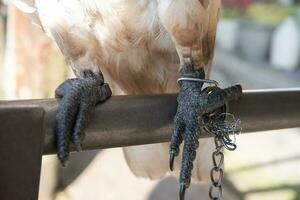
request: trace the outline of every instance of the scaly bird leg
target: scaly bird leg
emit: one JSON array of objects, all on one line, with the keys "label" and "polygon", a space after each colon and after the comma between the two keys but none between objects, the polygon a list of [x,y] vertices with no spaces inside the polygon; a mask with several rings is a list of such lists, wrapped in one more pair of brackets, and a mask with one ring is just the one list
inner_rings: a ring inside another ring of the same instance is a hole
[{"label": "scaly bird leg", "polygon": [[111,95],[111,91],[108,84],[104,83],[104,79],[102,74],[95,74],[90,71],[85,71],[82,78],[69,79],[62,83],[55,91],[56,97],[61,99],[56,116],[56,125],[55,129],[56,135],[56,141],[58,152],[58,156],[63,166],[66,166],[66,161],[68,160],[69,152],[69,147],[70,141],[75,145],[78,151],[81,150],[81,143],[83,139],[84,135],[84,130],[87,126],[88,120],[90,113],[94,108],[97,103],[102,102],[109,98]]},{"label": "scaly bird leg", "polygon": [[[172,135],[170,147],[170,169],[173,170],[173,165],[174,159],[179,153],[179,147],[183,140],[184,144],[182,158],[182,162],[179,181],[180,183],[180,195],[179,193],[180,200],[184,200],[185,190],[189,187],[191,180],[191,174],[193,167],[193,162],[196,156],[196,151],[199,145],[198,140],[204,125],[203,116],[223,106],[227,102],[239,98],[241,95],[241,87],[238,85],[223,90],[217,87],[213,87],[210,91],[206,90],[202,90],[203,82],[189,81],[181,81],[181,88],[177,98],[178,106],[176,115],[174,121],[174,131]],[[185,66],[182,70],[181,77],[190,78],[203,79],[206,77],[203,69],[196,70],[191,66]]]},{"label": "scaly bird leg", "polygon": [[[177,111],[174,122],[174,132],[171,139],[170,150],[170,169],[173,170],[173,165],[174,157],[179,154],[179,146],[184,139],[185,143],[183,149],[182,167],[181,169],[179,183],[180,181],[180,200],[183,200],[184,198],[185,189],[189,187],[191,178],[191,173],[193,166],[193,161],[196,155],[196,150],[199,144],[198,140],[200,132],[200,122],[198,117],[201,116],[201,111],[204,106],[206,102],[207,97],[201,91],[203,84],[202,82],[184,81],[181,84],[181,88],[177,99],[178,105]],[[194,70],[192,66],[187,66],[182,69],[181,77],[205,79],[205,74],[203,69],[198,70]]]}]

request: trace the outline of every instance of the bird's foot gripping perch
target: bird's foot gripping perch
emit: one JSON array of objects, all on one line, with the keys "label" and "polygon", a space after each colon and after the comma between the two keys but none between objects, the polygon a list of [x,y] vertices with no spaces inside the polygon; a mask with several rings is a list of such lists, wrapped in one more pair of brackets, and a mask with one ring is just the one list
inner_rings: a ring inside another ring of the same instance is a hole
[{"label": "bird's foot gripping perch", "polygon": [[61,98],[61,99],[56,116],[56,125],[55,129],[56,135],[56,141],[58,153],[58,157],[60,160],[63,166],[65,166],[68,159],[69,153],[69,145],[71,141],[75,145],[77,150],[81,150],[81,143],[83,139],[84,135],[84,130],[87,126],[89,114],[94,108],[97,103],[102,102],[109,98],[112,93],[108,85],[104,81],[102,74],[96,74],[90,71],[85,71],[83,78],[68,79],[64,82],[57,88],[55,92],[56,98]]},{"label": "bird's foot gripping perch", "polygon": [[228,102],[239,98],[242,94],[242,90],[240,85],[233,86],[225,89],[221,89],[216,86],[206,88],[202,90],[203,83],[210,81],[205,79],[205,73],[203,69],[198,70],[194,70],[192,66],[187,66],[182,69],[180,80],[179,81],[181,88],[177,98],[178,106],[174,121],[174,131],[172,135],[170,147],[170,169],[173,170],[173,165],[174,159],[179,153],[179,147],[183,140],[184,142],[182,157],[182,162],[179,181],[180,183],[180,192],[179,196],[180,200],[184,200],[185,190],[189,187],[191,180],[191,174],[193,166],[193,162],[196,156],[196,151],[199,145],[198,139],[202,131],[209,121],[211,121],[210,117],[216,110],[224,108],[224,105]]}]

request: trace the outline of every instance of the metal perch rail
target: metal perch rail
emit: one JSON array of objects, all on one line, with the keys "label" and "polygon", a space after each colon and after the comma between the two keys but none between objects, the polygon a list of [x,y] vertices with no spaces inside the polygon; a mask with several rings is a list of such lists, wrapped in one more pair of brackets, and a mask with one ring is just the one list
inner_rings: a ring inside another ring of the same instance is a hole
[{"label": "metal perch rail", "polygon": [[[58,102],[53,99],[44,99],[42,100],[0,101],[0,193],[1,199],[37,199],[38,193],[41,162],[42,155],[55,154],[54,135],[53,130],[56,110]],[[167,95],[143,96],[116,96],[97,107],[87,130],[85,139],[83,145],[84,150],[98,149],[163,142],[169,141],[172,131],[172,124],[176,109],[176,94],[169,94]],[[229,103],[229,111],[242,121],[243,133],[287,128],[300,127],[300,88],[296,89],[280,90],[261,90],[245,91],[241,100]],[[209,137],[213,135],[204,133],[200,137]]]},{"label": "metal perch rail", "polygon": [[[98,106],[86,131],[86,137],[83,146],[83,150],[99,149],[132,145],[136,145],[163,142],[169,141],[171,135],[173,118],[176,111],[176,94],[170,94],[168,95],[142,96],[115,96],[105,103]],[[296,127],[300,127],[300,89],[290,89],[286,90],[261,90],[245,91],[241,100],[230,103],[229,108],[231,113],[242,120],[243,133]],[[0,101],[0,113],[2,109],[11,110],[17,115],[16,107],[19,110],[32,108],[34,110],[41,109],[42,113],[42,122],[44,126],[41,134],[45,134],[44,143],[44,154],[51,154],[55,153],[54,138],[53,130],[57,101],[53,99],[46,99],[42,100],[6,101]],[[201,138],[213,136],[208,134],[201,134]]]}]

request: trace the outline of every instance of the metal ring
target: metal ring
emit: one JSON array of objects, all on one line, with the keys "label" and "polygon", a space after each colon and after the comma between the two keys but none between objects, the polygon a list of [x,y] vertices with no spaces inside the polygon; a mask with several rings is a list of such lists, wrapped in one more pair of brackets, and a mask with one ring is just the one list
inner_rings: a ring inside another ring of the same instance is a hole
[{"label": "metal ring", "polygon": [[224,176],[224,172],[222,168],[219,168],[215,166],[211,169],[210,174],[211,181],[215,187],[221,186],[221,183]]},{"label": "metal ring", "polygon": [[[215,187],[212,185],[211,185],[209,189],[209,195],[210,199],[221,199],[223,195],[222,194],[222,187],[221,185],[217,187]],[[213,192],[215,188],[217,189],[217,191],[215,191],[217,194],[217,196],[215,196],[214,197]]]},{"label": "metal ring", "polygon": [[[220,151],[214,151],[212,155],[213,165],[219,168],[221,168],[224,162],[224,153]],[[217,158],[221,159],[217,162]]]}]

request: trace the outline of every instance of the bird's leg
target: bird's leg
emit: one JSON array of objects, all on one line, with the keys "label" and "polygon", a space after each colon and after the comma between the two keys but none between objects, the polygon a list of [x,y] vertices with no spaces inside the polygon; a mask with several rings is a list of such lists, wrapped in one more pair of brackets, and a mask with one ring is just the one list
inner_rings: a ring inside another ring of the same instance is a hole
[{"label": "bird's leg", "polygon": [[[199,145],[198,139],[205,124],[203,115],[210,113],[223,106],[229,101],[237,99],[242,95],[241,88],[239,85],[230,87],[225,89],[221,89],[217,87],[210,87],[208,91],[207,89],[202,90],[203,82],[184,79],[180,83],[181,88],[177,100],[178,104],[177,111],[174,122],[174,131],[172,135],[170,147],[170,169],[173,170],[173,165],[174,159],[179,153],[179,147],[183,140],[184,142],[182,157],[182,162],[179,181],[180,183],[180,200],[184,200],[185,190],[189,187],[191,180],[191,174],[193,167],[193,162],[196,156],[196,151]],[[191,66],[186,66],[182,68],[181,77],[183,78],[204,79],[205,74],[203,69],[196,70]]]},{"label": "bird's leg", "polygon": [[[173,135],[172,135],[170,147],[170,167],[172,171],[173,165],[174,157],[178,155],[179,151],[179,147],[180,143],[184,140],[182,164],[180,175],[180,200],[183,200],[184,198],[185,189],[190,186],[191,177],[191,173],[193,166],[193,161],[196,156],[196,151],[199,145],[198,139],[200,132],[200,127],[202,122],[201,117],[202,110],[207,100],[207,94],[202,92],[201,89],[203,84],[202,82],[186,81],[181,81],[181,88],[177,99],[178,105],[177,112],[175,117],[174,126],[175,126]],[[182,68],[181,77],[190,78],[203,79],[205,78],[205,74],[203,69],[198,70],[194,70],[193,66],[186,66]]]},{"label": "bird's leg", "polygon": [[61,99],[59,105],[58,110],[56,116],[56,125],[55,129],[56,135],[56,141],[58,153],[58,157],[60,160],[63,166],[65,166],[68,159],[69,153],[69,146],[70,142],[74,143],[78,151],[81,150],[81,143],[84,136],[84,129],[86,128],[91,111],[92,111],[97,103],[102,102],[109,98],[111,95],[111,91],[108,84],[104,83],[104,79],[101,73],[96,74],[91,71],[83,71],[83,78],[68,79],[59,86],[55,91],[56,97]]},{"label": "bird's leg", "polygon": [[[93,34],[84,28],[79,26],[73,26],[67,23],[68,20],[61,19],[56,23],[60,22],[59,24],[53,23],[49,24],[49,30],[53,38],[71,66],[77,78],[67,80],[58,87],[55,92],[56,97],[61,99],[60,101],[56,116],[55,132],[58,156],[63,166],[65,166],[69,155],[69,146],[70,142],[74,143],[77,149],[80,150],[82,141],[84,136],[84,130],[87,125],[90,113],[94,108],[96,104],[104,101],[110,97],[112,93],[107,83],[104,83],[104,78],[100,70],[101,62],[101,47],[94,34]],[[53,13],[49,10],[45,10],[45,14],[49,15],[49,19],[52,18]]]}]

